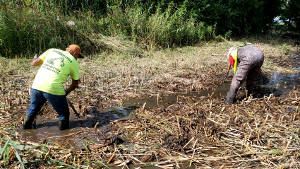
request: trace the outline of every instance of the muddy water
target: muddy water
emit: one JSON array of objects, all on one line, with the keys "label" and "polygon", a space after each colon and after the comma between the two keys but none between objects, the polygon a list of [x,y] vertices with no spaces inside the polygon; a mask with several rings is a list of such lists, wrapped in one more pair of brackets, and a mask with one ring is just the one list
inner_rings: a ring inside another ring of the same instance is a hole
[{"label": "muddy water", "polygon": [[216,89],[203,90],[203,91],[198,92],[178,93],[171,95],[164,96],[162,95],[157,95],[152,97],[140,99],[136,99],[128,100],[124,101],[123,105],[126,107],[126,106],[130,106],[134,105],[143,106],[144,102],[145,104],[145,108],[153,108],[159,106],[168,106],[173,104],[177,102],[181,97],[185,97],[196,98],[201,99],[209,96],[226,95],[230,86],[230,82],[228,81],[224,83],[221,86]]},{"label": "muddy water", "polygon": [[[93,141],[97,141],[102,138],[107,136],[111,130],[110,124],[108,125],[111,121],[123,118],[129,115],[133,110],[137,108],[136,106],[131,106],[127,107],[114,107],[103,109],[100,111],[91,111],[85,116],[80,118],[72,117],[70,119],[70,129],[61,131],[58,128],[58,118],[45,118],[44,116],[36,118],[36,125],[34,125],[35,129],[26,130],[22,130],[23,137],[31,141],[36,142],[51,142],[67,148],[84,148],[82,143],[87,140]],[[99,132],[95,132],[100,128],[102,135],[99,135]]]},{"label": "muddy water", "polygon": [[[177,102],[178,97],[192,97],[200,99],[210,96],[216,96],[223,95],[225,98],[230,86],[231,81],[227,81],[217,88],[198,92],[185,93],[181,93],[165,96],[157,96],[146,98],[128,100],[124,101],[123,107],[113,107],[106,109],[91,111],[86,116],[79,119],[75,118],[70,118],[70,129],[63,131],[58,131],[58,119],[50,119],[43,117],[39,117],[36,122],[36,129],[28,130],[22,132],[24,137],[31,141],[38,142],[54,142],[65,147],[82,148],[83,146],[83,142],[89,139],[96,141],[101,138],[106,137],[109,133],[111,129],[109,125],[110,121],[128,117],[129,114],[135,109],[146,103],[145,108],[152,108],[158,106],[167,106]],[[274,73],[266,79],[269,79],[256,86],[261,93],[261,96],[273,93],[276,97],[287,93],[295,87],[299,90],[300,80],[300,73],[296,74],[286,74]],[[244,83],[238,92],[243,92],[246,84]],[[101,133],[99,136],[99,132],[95,132],[94,127]]]},{"label": "muddy water", "polygon": [[299,89],[300,85],[300,73],[296,74],[285,74],[275,73],[270,76],[270,81],[265,87],[265,85],[261,87],[273,89],[277,87],[277,90],[274,92],[275,96],[283,95],[286,94],[295,87]]},{"label": "muddy water", "polygon": [[[218,96],[223,95],[225,98],[226,96],[231,84],[231,81],[227,81],[218,87],[218,88],[200,91],[201,92],[180,93],[172,95],[164,96],[157,95],[153,97],[140,99],[127,100],[124,102],[124,106],[130,106],[134,105],[141,106],[146,102],[145,108],[153,108],[159,106],[167,106],[176,103],[179,97],[190,97],[197,98],[201,99],[210,96]],[[257,80],[256,91],[255,91],[260,97],[267,96],[271,94],[278,96],[286,94],[290,91],[295,87],[299,88],[300,82],[300,73],[296,74],[286,74],[274,73],[266,78]],[[240,88],[238,93],[245,93],[245,81]]]}]

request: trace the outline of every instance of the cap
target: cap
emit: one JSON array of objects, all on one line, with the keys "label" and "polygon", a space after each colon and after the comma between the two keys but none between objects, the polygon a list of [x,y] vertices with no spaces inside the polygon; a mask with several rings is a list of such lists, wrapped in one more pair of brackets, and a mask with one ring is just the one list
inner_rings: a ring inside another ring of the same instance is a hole
[{"label": "cap", "polygon": [[81,50],[79,46],[74,44],[73,44],[68,47],[69,49],[70,50],[77,53],[79,56],[78,58],[84,58],[81,54]]}]

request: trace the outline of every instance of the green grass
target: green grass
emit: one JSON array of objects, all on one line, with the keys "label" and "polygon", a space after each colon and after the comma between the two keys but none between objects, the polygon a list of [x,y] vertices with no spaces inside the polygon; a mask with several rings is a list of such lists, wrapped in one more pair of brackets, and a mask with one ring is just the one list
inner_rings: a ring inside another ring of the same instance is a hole
[{"label": "green grass", "polygon": [[28,146],[24,145],[17,141],[14,141],[10,139],[6,139],[2,138],[0,139],[1,143],[5,143],[3,147],[2,148],[0,143],[0,156],[1,162],[3,167],[8,167],[8,166],[11,162],[11,154],[15,154],[15,155],[22,167],[23,168],[25,169],[25,164],[22,160],[22,159],[19,154],[18,151],[23,150],[35,148],[38,148],[35,146]]}]

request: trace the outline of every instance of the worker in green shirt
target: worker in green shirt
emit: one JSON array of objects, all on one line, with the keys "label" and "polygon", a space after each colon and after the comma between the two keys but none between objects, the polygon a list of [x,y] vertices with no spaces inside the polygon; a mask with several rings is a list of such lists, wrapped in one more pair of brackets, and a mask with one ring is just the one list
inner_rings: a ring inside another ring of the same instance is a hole
[{"label": "worker in green shirt", "polygon": [[[80,47],[74,44],[68,46],[65,51],[58,49],[50,49],[45,52],[40,56],[34,58],[31,64],[34,66],[41,66],[36,76],[32,85],[31,92],[31,106],[28,108],[23,127],[23,129],[32,129],[32,125],[34,118],[41,109],[45,102],[48,101],[58,114],[59,116],[59,129],[64,130],[69,128],[69,111],[68,104],[66,98],[67,95],[76,88],[78,87],[79,81],[79,64],[77,61],[78,58],[83,58]],[[65,90],[62,85],[70,75],[72,78],[72,84]]]}]

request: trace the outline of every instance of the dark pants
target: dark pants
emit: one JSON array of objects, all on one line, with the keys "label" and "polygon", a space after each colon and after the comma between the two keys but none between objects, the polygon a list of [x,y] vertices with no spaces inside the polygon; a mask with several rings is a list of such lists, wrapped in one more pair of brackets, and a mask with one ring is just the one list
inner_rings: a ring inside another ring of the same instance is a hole
[{"label": "dark pants", "polygon": [[36,116],[38,112],[39,112],[46,101],[48,101],[59,115],[59,120],[68,120],[69,118],[69,110],[67,101],[65,95],[60,96],[58,95],[54,95],[37,90],[33,89],[31,89],[31,105],[28,109],[27,111],[27,115],[32,116]]}]

